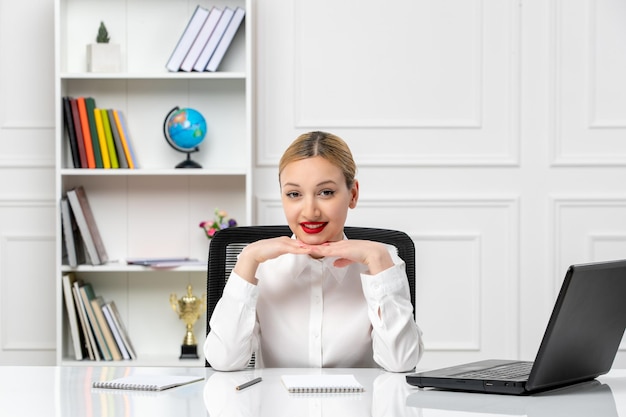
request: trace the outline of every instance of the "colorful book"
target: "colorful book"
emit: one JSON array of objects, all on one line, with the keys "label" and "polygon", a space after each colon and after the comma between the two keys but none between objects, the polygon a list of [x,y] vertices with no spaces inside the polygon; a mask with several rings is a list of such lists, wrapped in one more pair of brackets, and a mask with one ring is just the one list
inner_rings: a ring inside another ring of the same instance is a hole
[{"label": "colorful book", "polygon": [[102,304],[101,308],[104,316],[108,324],[116,344],[120,352],[123,359],[128,360],[132,359],[129,351],[122,337],[120,327],[119,329],[119,324],[114,317],[110,307],[110,301]]},{"label": "colorful book", "polygon": [[101,114],[102,118],[102,122],[105,134],[108,152],[110,160],[111,168],[119,168],[119,164],[117,154],[113,137],[111,130],[111,125],[109,120],[108,113],[106,109],[100,109]]},{"label": "colorful book", "polygon": [[130,135],[130,133],[124,115],[121,111],[116,110],[117,115],[120,123],[122,133],[127,145],[130,156],[130,160],[133,162],[133,166],[135,169],[139,166]]},{"label": "colorful book", "polygon": [[205,71],[213,72],[217,70],[222,60],[244,19],[245,15],[245,10],[238,6],[235,10],[234,14],[227,27],[208,63]]},{"label": "colorful book", "polygon": [[94,108],[94,116],[99,145],[101,150],[103,167],[106,169],[111,168],[111,164],[106,137],[103,124],[101,110],[98,108]]},{"label": "colorful book", "polygon": [[234,10],[228,7],[225,7],[215,28],[210,37],[193,67],[194,70],[200,72],[204,71],[209,62],[209,61],[228,26],[234,14]]},{"label": "colorful book", "polygon": [[77,102],[84,144],[85,151],[87,159],[88,168],[96,168],[93,147],[93,143],[91,139],[91,135],[89,126],[88,122],[86,106],[85,99],[84,97],[78,97]]},{"label": "colorful book", "polygon": [[94,290],[90,283],[84,283],[79,289],[79,290],[88,319],[100,352],[104,360],[112,360],[111,352],[109,351],[101,329],[95,314],[91,301],[96,298]]},{"label": "colorful book", "polygon": [[64,121],[65,129],[67,133],[68,139],[72,162],[74,168],[80,168],[81,166],[79,153],[76,141],[76,134],[74,129],[74,125],[72,116],[71,101],[71,97],[62,97],[63,105],[63,109]]},{"label": "colorful book", "polygon": [[95,168],[103,168],[102,155],[95,120],[94,111],[96,107],[95,103],[95,99],[91,97],[86,97],[85,102],[87,114],[88,124],[90,132],[90,136],[92,143],[93,150],[95,163]]},{"label": "colorful book", "polygon": [[166,68],[173,73],[179,71],[183,61],[201,29],[209,14],[209,10],[198,5],[195,10],[189,21],[167,63]]},{"label": "colorful book", "polygon": [[79,153],[80,164],[79,168],[88,168],[87,158],[85,150],[81,124],[80,123],[80,117],[78,107],[78,103],[76,99],[70,99],[70,104],[72,112],[72,118],[74,125],[74,131],[76,136],[76,140],[77,146]]},{"label": "colorful book", "polygon": [[124,149],[121,141],[121,137],[119,132],[115,121],[115,117],[113,109],[107,109],[108,119],[110,124],[110,128],[114,143],[118,161],[119,168],[129,168],[129,166]]},{"label": "colorful book", "polygon": [[199,33],[192,45],[180,68],[181,71],[191,72],[204,47],[207,43],[217,24],[222,14],[221,9],[213,7],[210,12]]},{"label": "colorful book", "polygon": [[103,312],[102,308],[104,304],[104,300],[101,296],[97,296],[90,300],[95,316],[110,354],[111,354],[112,360],[122,360],[123,358],[118,347],[110,327]]},{"label": "colorful book", "polygon": [[128,168],[133,169],[135,168],[134,162],[132,156],[130,149],[129,143],[129,139],[126,135],[125,130],[122,125],[120,115],[121,117],[121,112],[117,110],[113,110],[113,114],[115,122],[116,129],[120,139],[125,157],[128,165]]}]

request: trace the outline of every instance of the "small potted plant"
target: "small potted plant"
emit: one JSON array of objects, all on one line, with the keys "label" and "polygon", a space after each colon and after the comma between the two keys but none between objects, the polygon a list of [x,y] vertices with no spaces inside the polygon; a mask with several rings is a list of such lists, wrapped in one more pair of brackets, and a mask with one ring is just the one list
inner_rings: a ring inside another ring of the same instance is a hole
[{"label": "small potted plant", "polygon": [[107,28],[101,20],[96,39],[96,43],[88,44],[87,47],[87,70],[90,72],[119,72],[121,67],[120,63],[121,57],[119,44],[109,43],[110,39]]}]

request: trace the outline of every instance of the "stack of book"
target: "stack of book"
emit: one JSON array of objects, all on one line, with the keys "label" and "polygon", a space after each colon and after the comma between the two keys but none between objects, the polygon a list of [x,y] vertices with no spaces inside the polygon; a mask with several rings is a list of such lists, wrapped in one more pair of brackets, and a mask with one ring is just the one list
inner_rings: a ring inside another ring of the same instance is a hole
[{"label": "stack of book", "polygon": [[108,262],[108,255],[105,248],[85,191],[82,186],[79,186],[67,191],[65,196],[61,200],[61,212],[62,230],[64,245],[64,255],[67,259],[67,264],[72,267],[78,266],[78,264],[87,263],[94,265],[100,265]]},{"label": "stack of book", "polygon": [[121,111],[114,109],[102,109],[97,107],[93,97],[74,97],[64,96],[63,103],[64,123],[69,142],[73,168],[127,168],[132,169],[136,168],[136,161],[125,119]]},{"label": "stack of book", "polygon": [[201,72],[206,71],[213,72],[217,70],[224,56],[243,21],[245,14],[245,9],[238,7],[234,9],[225,6],[223,10],[212,6],[210,10],[198,5],[191,17],[165,67],[172,72],[182,71],[189,72],[194,71]]},{"label": "stack of book", "polygon": [[136,354],[114,301],[105,301],[102,296],[96,295],[91,284],[83,282],[72,273],[64,274],[62,279],[64,299],[69,321],[73,348],[76,360],[127,360],[136,359]]}]

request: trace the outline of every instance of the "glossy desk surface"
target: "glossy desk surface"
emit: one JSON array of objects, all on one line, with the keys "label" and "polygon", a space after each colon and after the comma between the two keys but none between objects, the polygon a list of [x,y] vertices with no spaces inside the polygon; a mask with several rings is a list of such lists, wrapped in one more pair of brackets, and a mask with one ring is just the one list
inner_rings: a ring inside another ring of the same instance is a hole
[{"label": "glossy desk surface", "polygon": [[[112,416],[174,416],[178,417],[227,416],[359,416],[510,416],[571,416],[626,417],[626,370],[615,370],[595,381],[527,397],[518,397],[484,394],[471,394],[417,389],[405,383],[405,374],[387,373],[378,369],[265,369],[223,373],[203,368],[92,367],[30,367],[0,366],[0,414],[8,416],[79,416],[83,417]],[[279,381],[282,374],[351,373],[365,386],[365,392],[356,394],[289,394]],[[156,393],[91,389],[92,381],[110,379],[130,374],[190,374],[204,376],[204,381]],[[235,390],[235,386],[260,375],[264,381],[240,391]]]}]

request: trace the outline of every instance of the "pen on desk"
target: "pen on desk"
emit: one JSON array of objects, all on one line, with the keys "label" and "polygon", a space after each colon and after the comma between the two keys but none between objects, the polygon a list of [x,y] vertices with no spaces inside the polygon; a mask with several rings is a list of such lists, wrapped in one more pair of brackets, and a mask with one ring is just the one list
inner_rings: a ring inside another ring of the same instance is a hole
[{"label": "pen on desk", "polygon": [[262,381],[262,378],[260,377],[254,379],[244,383],[240,385],[235,387],[236,390],[241,390],[246,388],[257,383]]}]

